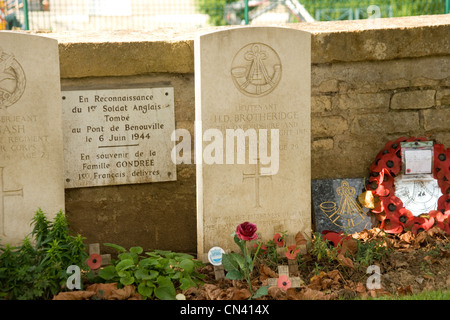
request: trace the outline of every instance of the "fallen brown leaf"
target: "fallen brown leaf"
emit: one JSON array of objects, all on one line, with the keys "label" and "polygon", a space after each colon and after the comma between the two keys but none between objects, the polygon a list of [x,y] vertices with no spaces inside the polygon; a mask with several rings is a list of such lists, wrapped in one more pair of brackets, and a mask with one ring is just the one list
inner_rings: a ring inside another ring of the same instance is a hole
[{"label": "fallen brown leaf", "polygon": [[337,293],[334,292],[330,294],[325,294],[324,292],[317,290],[312,289],[308,287],[305,288],[305,289],[299,292],[296,296],[297,298],[298,296],[298,300],[332,300],[337,298],[338,297]]},{"label": "fallen brown leaf", "polygon": [[262,281],[266,280],[270,278],[277,278],[278,276],[276,272],[274,271],[269,267],[263,264],[260,268],[260,281]]},{"label": "fallen brown leaf", "polygon": [[344,255],[348,253],[348,254],[353,255],[357,252],[358,247],[358,243],[356,239],[350,237],[348,238],[344,238],[341,243],[341,246],[340,253]]},{"label": "fallen brown leaf", "polygon": [[223,300],[227,298],[227,294],[225,290],[222,289],[215,285],[211,284],[204,284],[203,287],[205,290],[207,300]]},{"label": "fallen brown leaf", "polygon": [[231,300],[247,300],[249,299],[251,295],[249,290],[247,289],[237,289],[233,287],[227,289],[231,294]]},{"label": "fallen brown leaf", "polygon": [[432,264],[436,263],[440,264],[441,262],[440,260],[433,257],[429,255],[426,256],[422,259],[424,260],[430,264]]},{"label": "fallen brown leaf", "polygon": [[439,250],[440,250],[443,257],[446,258],[450,258],[450,249],[444,249],[440,247],[439,246]]},{"label": "fallen brown leaf", "polygon": [[89,291],[71,291],[69,292],[61,292],[54,296],[52,300],[88,300],[93,296],[95,295],[95,292]]},{"label": "fallen brown leaf", "polygon": [[123,288],[114,290],[109,298],[111,300],[126,300],[130,298],[130,297],[134,297],[135,293],[135,287],[130,285],[128,285]]},{"label": "fallen brown leaf", "polygon": [[89,285],[86,289],[86,291],[90,291],[94,292],[96,296],[100,299],[105,299],[105,300],[109,299],[113,292],[113,291],[117,290],[117,283],[97,283],[95,284]]},{"label": "fallen brown leaf", "polygon": [[404,242],[409,244],[412,243],[413,239],[413,235],[411,231],[408,231],[400,235],[400,240],[404,241]]},{"label": "fallen brown leaf", "polygon": [[343,254],[339,254],[337,257],[338,262],[343,266],[348,267],[353,269],[354,267],[353,261],[349,258],[344,256]]},{"label": "fallen brown leaf", "polygon": [[359,294],[367,293],[366,292],[366,287],[363,283],[359,282],[358,282],[356,286],[355,291]]},{"label": "fallen brown leaf", "polygon": [[410,285],[406,286],[398,287],[397,290],[397,294],[400,295],[405,295],[412,294],[412,290]]},{"label": "fallen brown leaf", "polygon": [[268,295],[272,298],[278,300],[284,300],[286,297],[286,292],[280,288],[279,288],[276,286],[272,286],[268,288]]}]

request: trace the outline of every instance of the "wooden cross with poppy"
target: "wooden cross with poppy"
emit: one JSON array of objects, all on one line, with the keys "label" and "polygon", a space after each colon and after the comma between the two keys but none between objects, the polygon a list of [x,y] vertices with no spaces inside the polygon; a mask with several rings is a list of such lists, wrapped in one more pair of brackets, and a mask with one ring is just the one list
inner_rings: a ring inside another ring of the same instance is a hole
[{"label": "wooden cross with poppy", "polygon": [[[296,257],[300,250],[299,246],[297,246],[295,237],[292,235],[286,235],[284,240],[276,240],[278,245],[277,253],[280,258],[288,258],[288,265],[289,273],[294,273],[298,271],[298,265],[296,259]],[[275,232],[276,235],[279,235],[279,233]]]},{"label": "wooden cross with poppy", "polygon": [[95,243],[93,244],[89,244],[89,258],[87,263],[90,268],[94,270],[98,269],[102,266],[108,265],[111,261],[111,255],[109,254],[100,254],[100,247],[99,243]]},{"label": "wooden cross with poppy", "polygon": [[279,265],[278,268],[278,273],[279,277],[277,278],[269,278],[268,281],[268,285],[271,286],[276,286],[281,289],[286,290],[290,288],[296,288],[300,287],[304,283],[300,277],[290,277],[289,272],[289,266],[283,265]]}]

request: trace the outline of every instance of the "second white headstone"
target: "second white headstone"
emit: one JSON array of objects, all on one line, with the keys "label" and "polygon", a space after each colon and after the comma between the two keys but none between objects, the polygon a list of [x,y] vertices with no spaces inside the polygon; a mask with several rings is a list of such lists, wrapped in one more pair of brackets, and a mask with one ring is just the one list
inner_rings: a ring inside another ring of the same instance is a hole
[{"label": "second white headstone", "polygon": [[198,37],[195,42],[197,203],[198,256],[205,261],[210,247],[219,246],[227,250],[237,249],[233,242],[232,234],[240,223],[248,221],[257,225],[259,235],[262,241],[269,241],[273,236],[274,230],[282,230],[292,234],[302,231],[309,234],[311,229],[310,152],[310,85],[311,79],[310,34],[302,31],[279,27],[242,27],[205,34]]}]

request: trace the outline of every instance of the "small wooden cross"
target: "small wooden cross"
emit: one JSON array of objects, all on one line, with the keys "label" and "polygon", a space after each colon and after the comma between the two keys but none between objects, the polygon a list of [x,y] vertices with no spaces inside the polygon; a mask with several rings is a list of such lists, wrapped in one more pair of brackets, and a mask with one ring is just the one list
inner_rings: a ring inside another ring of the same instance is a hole
[{"label": "small wooden cross", "polygon": [[[277,252],[278,256],[282,258],[286,257],[285,252],[286,254],[286,248],[292,245],[296,245],[295,237],[292,235],[287,235],[285,239],[285,246],[277,248]],[[295,260],[288,259],[288,261],[289,273],[292,274],[298,272],[298,265],[296,260],[294,259]],[[278,226],[274,228],[274,234],[278,233],[281,234],[280,230],[279,232],[280,226]]]},{"label": "small wooden cross", "polygon": [[[297,288],[304,284],[303,280],[299,277],[290,277],[289,274],[289,266],[283,265],[279,265],[278,268],[278,273],[279,277],[284,275],[288,278],[291,283],[290,287],[293,288]],[[278,278],[269,278],[268,281],[268,285],[271,286],[277,286]]]},{"label": "small wooden cross", "polygon": [[[89,244],[89,255],[96,254],[100,254],[100,247],[99,243],[95,243],[93,244]],[[102,261],[101,262],[101,266],[104,266],[110,264],[111,260],[111,255],[109,254],[101,254]]]}]

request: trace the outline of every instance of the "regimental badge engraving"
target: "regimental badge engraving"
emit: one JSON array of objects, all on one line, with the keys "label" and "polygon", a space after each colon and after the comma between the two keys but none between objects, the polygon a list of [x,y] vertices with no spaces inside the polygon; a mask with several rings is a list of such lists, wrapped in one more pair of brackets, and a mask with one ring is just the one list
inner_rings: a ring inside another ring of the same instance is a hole
[{"label": "regimental badge engraving", "polygon": [[5,109],[11,106],[17,102],[21,97],[25,89],[26,81],[25,74],[21,66],[12,54],[5,53],[0,47],[0,109]]},{"label": "regimental badge engraving", "polygon": [[366,187],[367,183],[367,178],[344,178],[342,179],[331,179],[313,180],[311,181],[313,201],[313,208],[314,226],[315,232],[322,232],[328,230],[350,234],[372,228],[373,224],[372,217],[369,213],[369,209],[362,206],[357,198]]},{"label": "regimental badge engraving", "polygon": [[320,209],[325,216],[327,216],[332,224],[343,230],[352,229],[361,225],[362,228],[367,228],[370,224],[370,219],[357,200],[356,190],[354,187],[350,186],[348,182],[344,180],[341,184],[335,191],[340,200],[338,205],[332,201],[327,201],[320,203]]},{"label": "regimental badge engraving", "polygon": [[280,58],[274,49],[269,46],[262,43],[250,43],[238,51],[232,62],[231,73],[234,84],[239,91],[248,96],[255,97],[263,96],[271,92],[276,88],[280,81],[282,72],[282,66]]}]

